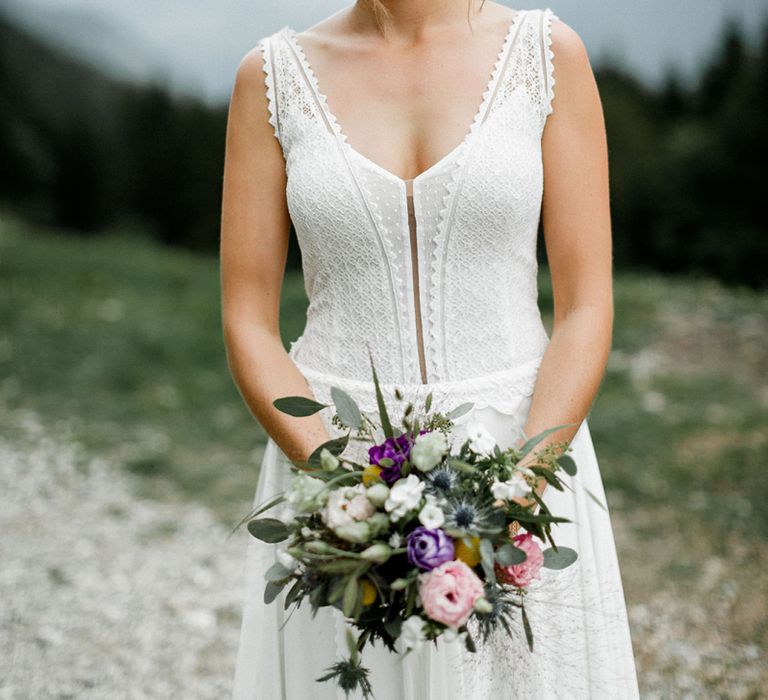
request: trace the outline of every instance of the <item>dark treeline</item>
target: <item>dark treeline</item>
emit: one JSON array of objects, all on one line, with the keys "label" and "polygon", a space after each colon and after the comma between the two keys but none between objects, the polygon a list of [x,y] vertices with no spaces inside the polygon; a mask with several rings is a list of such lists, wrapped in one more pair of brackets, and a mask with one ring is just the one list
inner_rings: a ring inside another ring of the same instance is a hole
[{"label": "dark treeline", "polygon": [[[173,97],[164,87],[122,84],[60,53],[0,19],[0,201],[32,222],[54,225],[82,234],[97,234],[107,228],[126,225],[142,227],[163,242],[204,251],[217,251],[227,105],[212,108],[192,98]],[[709,62],[694,81],[686,84],[673,72],[661,88],[651,89],[620,68],[608,67],[596,71],[608,128],[615,266],[714,275],[726,281],[760,287],[768,283],[768,186],[763,172],[768,159],[768,20],[757,43],[746,41],[735,24],[727,26]],[[294,238],[288,264],[297,266],[300,258]]]}]

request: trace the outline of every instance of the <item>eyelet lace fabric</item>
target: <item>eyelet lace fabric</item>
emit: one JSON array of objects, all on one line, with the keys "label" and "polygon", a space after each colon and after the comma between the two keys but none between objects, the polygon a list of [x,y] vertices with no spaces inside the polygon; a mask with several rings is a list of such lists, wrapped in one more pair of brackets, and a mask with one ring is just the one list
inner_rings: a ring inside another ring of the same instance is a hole
[{"label": "eyelet lace fabric", "polygon": [[[343,388],[372,417],[377,411],[370,361],[372,356],[393,423],[398,423],[409,401],[419,407],[430,392],[436,409],[446,411],[468,401],[474,408],[456,421],[456,442],[473,420],[481,421],[504,449],[520,436],[533,398],[538,370],[549,340],[538,307],[536,243],[543,191],[542,134],[553,107],[556,61],[551,42],[552,9],[520,10],[511,20],[478,109],[463,140],[443,158],[411,181],[416,238],[412,246],[406,181],[368,159],[348,142],[294,30],[288,26],[260,40],[270,123],[285,155],[287,203],[301,249],[305,289],[309,302],[306,327],[288,352],[320,403],[332,404],[331,387]],[[586,419],[570,444],[579,471],[563,492],[548,488],[543,498],[553,512],[571,520],[552,529],[557,543],[577,549],[578,562],[563,571],[545,570],[529,589],[526,606],[534,634],[534,652],[530,654],[519,618],[511,638],[500,632],[471,655],[460,643],[441,640],[400,658],[378,645],[364,649],[363,662],[370,669],[376,700],[636,699],[638,691],[631,638],[610,517],[585,491],[606,503],[600,472]],[[276,561],[278,547],[249,539],[245,603],[232,700],[344,700],[345,694],[333,684],[314,682],[328,666],[346,654],[345,621],[337,608],[322,608],[313,617],[307,604],[289,614],[282,609],[282,595],[271,605],[263,604],[264,572]],[[288,486],[291,476],[287,459],[270,437],[263,457],[254,503],[262,503]],[[365,462],[366,445],[352,443],[344,455]],[[329,407],[319,412],[330,434],[340,434]]]},{"label": "eyelet lace fabric", "polygon": [[332,111],[294,30],[288,26],[261,40],[272,124],[286,157],[288,207],[300,246],[309,305],[305,330],[292,347],[292,357],[302,368],[362,381],[370,377],[369,348],[382,381],[411,383],[420,381],[412,264],[417,266],[428,382],[449,382],[513,369],[542,355],[549,340],[537,305],[536,243],[543,190],[541,138],[552,96],[551,58],[544,41],[553,13],[548,10],[519,11],[510,23],[478,108],[464,139],[447,156],[412,181],[419,253],[415,261],[410,255],[404,182],[352,148]]}]

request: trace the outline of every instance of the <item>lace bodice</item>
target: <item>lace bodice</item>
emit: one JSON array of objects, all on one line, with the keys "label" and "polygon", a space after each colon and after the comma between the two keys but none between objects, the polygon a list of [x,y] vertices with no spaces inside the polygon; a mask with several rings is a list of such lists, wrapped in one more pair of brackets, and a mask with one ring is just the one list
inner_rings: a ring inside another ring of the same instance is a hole
[{"label": "lace bodice", "polygon": [[543,189],[541,135],[552,106],[554,79],[550,32],[553,11],[520,9],[511,21],[479,107],[462,143],[413,180],[404,180],[360,154],[349,143],[331,111],[294,30],[287,26],[260,40],[271,123],[286,159],[287,203],[301,249],[305,287],[309,302],[305,330],[290,348],[291,357],[306,371],[358,381],[370,380],[369,348],[382,382],[412,385],[455,382],[502,373],[537,362],[549,341],[538,309],[536,244]]}]

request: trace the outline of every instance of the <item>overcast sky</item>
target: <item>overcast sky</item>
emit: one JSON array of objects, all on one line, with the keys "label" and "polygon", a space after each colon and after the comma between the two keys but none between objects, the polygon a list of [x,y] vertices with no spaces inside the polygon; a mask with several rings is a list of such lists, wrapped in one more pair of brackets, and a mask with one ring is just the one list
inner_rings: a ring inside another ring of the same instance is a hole
[{"label": "overcast sky", "polygon": [[[351,3],[332,0],[117,0],[0,0],[0,7],[11,16],[113,73],[138,79],[159,78],[177,90],[190,91],[211,101],[227,100],[239,60],[261,37],[287,25],[300,31]],[[661,78],[668,66],[675,64],[686,77],[713,52],[722,24],[731,17],[743,24],[754,38],[760,22],[768,19],[768,0],[551,0],[546,4],[522,1],[505,4],[522,9],[549,7],[582,36],[595,67],[609,57],[617,59],[651,83]]]}]

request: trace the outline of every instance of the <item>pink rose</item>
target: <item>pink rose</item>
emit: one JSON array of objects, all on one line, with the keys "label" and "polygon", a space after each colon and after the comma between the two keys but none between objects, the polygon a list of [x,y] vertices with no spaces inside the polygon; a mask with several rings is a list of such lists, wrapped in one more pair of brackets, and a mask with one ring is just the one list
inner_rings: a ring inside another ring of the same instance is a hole
[{"label": "pink rose", "polygon": [[482,581],[467,564],[459,559],[446,562],[426,573],[419,576],[419,593],[424,610],[431,619],[456,629],[463,625],[469,617],[476,601],[484,592]]},{"label": "pink rose", "polygon": [[525,552],[527,556],[526,560],[519,564],[502,567],[497,563],[495,568],[498,580],[503,583],[511,584],[520,587],[526,587],[535,579],[540,578],[540,572],[544,559],[543,553],[539,545],[533,538],[532,534],[528,532],[514,536],[513,541],[514,545]]}]

